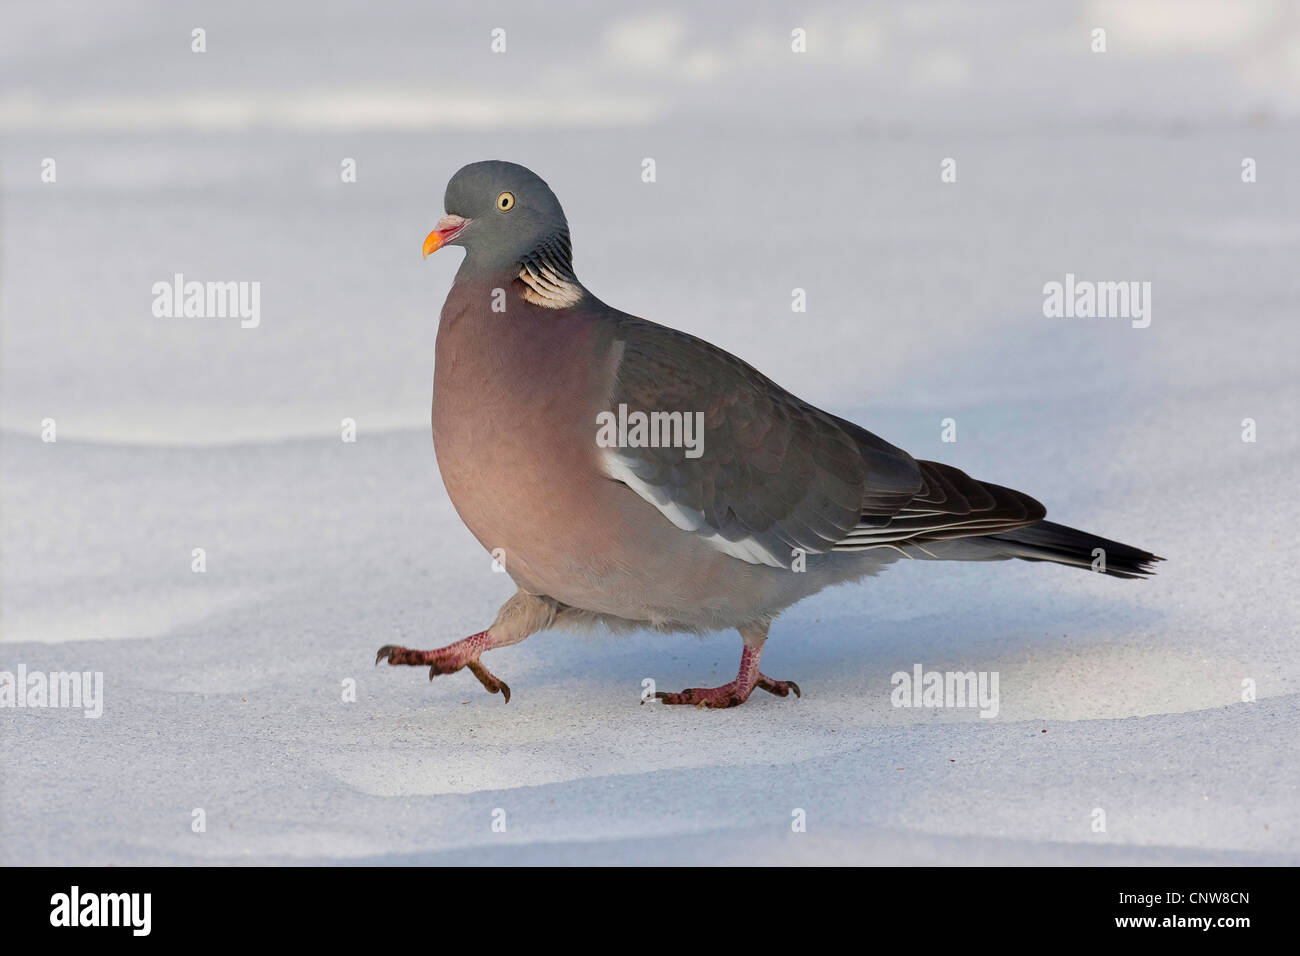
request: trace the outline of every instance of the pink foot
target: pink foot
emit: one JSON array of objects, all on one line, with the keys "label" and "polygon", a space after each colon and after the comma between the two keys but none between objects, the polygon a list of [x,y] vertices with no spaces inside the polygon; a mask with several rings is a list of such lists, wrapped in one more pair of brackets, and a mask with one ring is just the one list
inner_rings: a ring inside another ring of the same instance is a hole
[{"label": "pink foot", "polygon": [[737,678],[727,684],[712,688],[690,688],[677,693],[656,692],[655,697],[665,704],[690,704],[698,707],[721,708],[735,707],[745,702],[756,687],[780,697],[786,697],[793,691],[796,697],[802,696],[798,685],[791,681],[777,681],[767,677],[758,670],[761,647],[756,648],[747,643],[744,648]]},{"label": "pink foot", "polygon": [[490,693],[501,693],[508,704],[511,691],[506,683],[493,675],[479,660],[481,653],[495,646],[488,631],[483,631],[444,647],[434,650],[416,650],[394,645],[386,645],[380,648],[376,657],[376,664],[387,658],[390,665],[429,666],[430,681],[436,675],[453,673],[467,667]]},{"label": "pink foot", "polygon": [[744,687],[737,679],[727,684],[712,688],[689,688],[678,693],[656,692],[655,697],[665,704],[692,704],[699,707],[726,708],[738,706],[746,701],[754,686]]}]

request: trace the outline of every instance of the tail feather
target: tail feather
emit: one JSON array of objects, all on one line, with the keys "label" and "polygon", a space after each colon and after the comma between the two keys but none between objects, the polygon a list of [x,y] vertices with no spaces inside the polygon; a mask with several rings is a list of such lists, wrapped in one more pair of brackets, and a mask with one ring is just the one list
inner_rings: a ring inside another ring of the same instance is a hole
[{"label": "tail feather", "polygon": [[1073,566],[1096,569],[1108,575],[1124,578],[1141,578],[1154,574],[1154,564],[1164,559],[1150,552],[1046,520],[1028,526],[984,537],[985,541],[998,543],[1000,551],[1009,556],[1032,561],[1046,561]]}]

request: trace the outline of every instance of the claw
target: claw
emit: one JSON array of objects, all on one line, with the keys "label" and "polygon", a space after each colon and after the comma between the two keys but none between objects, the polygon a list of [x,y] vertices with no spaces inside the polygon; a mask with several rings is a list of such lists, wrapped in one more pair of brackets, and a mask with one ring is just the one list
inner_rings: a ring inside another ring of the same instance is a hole
[{"label": "claw", "polygon": [[510,689],[506,683],[493,675],[477,660],[470,660],[466,665],[485,688],[491,693],[502,693],[505,703],[509,703],[511,695]]},{"label": "claw", "polygon": [[797,698],[801,698],[801,691],[798,685],[793,681],[777,681],[760,674],[756,686],[765,691],[779,697],[787,697],[790,692],[794,693]]}]

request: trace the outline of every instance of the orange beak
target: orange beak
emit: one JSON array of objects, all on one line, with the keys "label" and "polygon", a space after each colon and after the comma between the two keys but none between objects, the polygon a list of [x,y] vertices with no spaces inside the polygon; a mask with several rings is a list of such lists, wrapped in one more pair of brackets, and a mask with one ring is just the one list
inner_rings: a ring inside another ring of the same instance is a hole
[{"label": "orange beak", "polygon": [[432,253],[451,242],[460,234],[471,221],[459,216],[449,214],[440,219],[433,230],[426,238],[423,245],[423,256],[427,258]]}]

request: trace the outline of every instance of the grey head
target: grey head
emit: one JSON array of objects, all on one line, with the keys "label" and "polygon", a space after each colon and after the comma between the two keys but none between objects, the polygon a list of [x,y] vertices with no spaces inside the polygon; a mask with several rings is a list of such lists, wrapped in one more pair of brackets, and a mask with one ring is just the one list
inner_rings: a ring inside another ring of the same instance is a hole
[{"label": "grey head", "polygon": [[447,185],[444,202],[447,213],[424,242],[425,257],[445,245],[460,245],[467,251],[457,279],[485,276],[523,279],[529,300],[553,308],[569,305],[581,298],[581,286],[572,270],[572,252],[567,223],[562,207],[547,183],[525,166],[496,160],[472,163],[459,170]]}]

